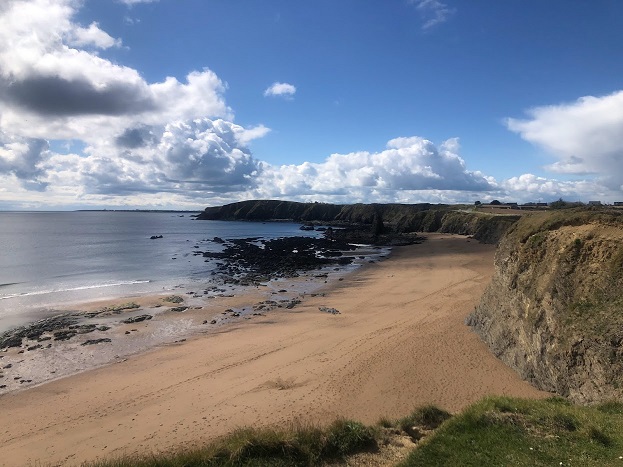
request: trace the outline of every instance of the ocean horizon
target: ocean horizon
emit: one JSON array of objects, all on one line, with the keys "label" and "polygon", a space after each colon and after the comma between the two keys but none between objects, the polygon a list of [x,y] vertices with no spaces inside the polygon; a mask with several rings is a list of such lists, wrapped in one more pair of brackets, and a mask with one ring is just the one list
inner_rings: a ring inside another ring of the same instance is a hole
[{"label": "ocean horizon", "polygon": [[0,243],[2,250],[0,257],[0,331],[67,309],[75,304],[138,294],[161,293],[183,286],[209,282],[217,261],[194,254],[198,251],[218,251],[223,247],[211,239],[258,238],[267,239],[296,236],[319,236],[316,231],[300,231],[300,223],[282,222],[266,222],[208,221],[196,220],[191,211],[56,211],[52,212],[0,212]]}]

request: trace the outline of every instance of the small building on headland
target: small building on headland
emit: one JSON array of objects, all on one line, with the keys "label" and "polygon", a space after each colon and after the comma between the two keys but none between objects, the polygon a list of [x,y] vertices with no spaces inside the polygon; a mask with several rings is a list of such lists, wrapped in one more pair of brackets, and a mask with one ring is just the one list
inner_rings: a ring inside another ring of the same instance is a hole
[{"label": "small building on headland", "polygon": [[601,201],[590,201],[589,200],[588,205],[593,206],[600,206],[602,205]]}]

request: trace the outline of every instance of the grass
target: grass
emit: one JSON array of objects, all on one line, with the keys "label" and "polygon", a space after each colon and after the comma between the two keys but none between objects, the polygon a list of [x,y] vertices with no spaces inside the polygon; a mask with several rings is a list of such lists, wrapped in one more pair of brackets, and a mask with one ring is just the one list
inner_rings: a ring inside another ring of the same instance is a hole
[{"label": "grass", "polygon": [[86,464],[91,467],[176,467],[209,466],[311,466],[330,461],[338,462],[351,454],[377,448],[375,430],[358,422],[347,420],[338,420],[325,429],[310,427],[295,426],[287,430],[265,429],[241,429],[222,439],[206,447],[169,454],[139,457],[128,457]]},{"label": "grass", "polygon": [[470,407],[444,424],[403,462],[400,466],[542,466],[561,465],[596,466],[623,465],[623,404],[614,402],[594,407],[574,406],[564,399],[554,398],[538,401],[496,397],[486,399]]},{"label": "grass", "polygon": [[339,420],[326,428],[295,425],[287,429],[241,429],[218,441],[205,447],[174,453],[140,457],[129,457],[84,464],[88,467],[127,467],[260,466],[296,466],[343,465],[350,455],[361,452],[376,452],[383,447],[386,430],[410,433],[414,429],[422,438],[423,429],[428,434],[399,466],[550,466],[555,465],[596,466],[623,465],[623,402],[613,401],[590,407],[574,405],[565,399],[557,397],[541,400],[530,400],[501,397],[489,397],[469,407],[461,413],[454,416],[434,406],[421,407],[402,419],[394,421],[384,418],[373,428],[351,420]]}]

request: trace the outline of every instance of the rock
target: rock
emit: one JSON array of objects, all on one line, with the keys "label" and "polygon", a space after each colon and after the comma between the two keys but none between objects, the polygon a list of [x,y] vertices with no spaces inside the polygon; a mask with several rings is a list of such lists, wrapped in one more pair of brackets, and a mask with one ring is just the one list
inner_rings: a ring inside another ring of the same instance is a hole
[{"label": "rock", "polygon": [[55,341],[68,340],[77,335],[77,331],[73,330],[60,330],[53,333]]},{"label": "rock", "polygon": [[181,312],[185,311],[190,307],[186,306],[181,306],[177,307],[172,307],[170,310],[174,312]]},{"label": "rock", "polygon": [[170,295],[172,296],[168,296],[162,299],[163,301],[177,304],[182,303],[184,300],[184,298],[178,295]]},{"label": "rock", "polygon": [[1,340],[0,341],[0,348],[5,348],[20,347],[22,344],[22,337],[17,335],[13,336],[9,336]]},{"label": "rock", "polygon": [[102,326],[101,326],[97,328],[97,330],[102,332],[107,331],[111,329],[109,326],[104,326],[106,325]]},{"label": "rock", "polygon": [[8,369],[12,368],[13,365],[12,364],[8,364],[4,366],[3,369]]},{"label": "rock", "polygon": [[42,348],[42,345],[38,344],[37,345],[31,346],[27,348],[27,351],[31,351]]},{"label": "rock", "polygon": [[149,238],[153,240],[154,239],[161,239],[164,237],[161,235],[153,235]]},{"label": "rock", "polygon": [[140,322],[147,320],[152,320],[153,316],[148,314],[145,314],[141,315],[122,320],[122,323],[129,324]]},{"label": "rock", "polygon": [[82,346],[99,344],[100,343],[107,343],[112,342],[110,338],[101,338],[99,339],[94,339],[88,340],[84,342],[81,344]]},{"label": "rock", "polygon": [[337,309],[333,308],[325,307],[326,306],[322,306],[318,309],[322,312],[324,312],[335,315],[340,314],[340,313]]}]

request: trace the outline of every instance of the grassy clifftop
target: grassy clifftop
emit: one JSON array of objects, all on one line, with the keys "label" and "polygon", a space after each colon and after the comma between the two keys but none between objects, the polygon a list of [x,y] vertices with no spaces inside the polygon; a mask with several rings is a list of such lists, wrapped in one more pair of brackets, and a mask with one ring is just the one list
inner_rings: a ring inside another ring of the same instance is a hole
[{"label": "grassy clifftop", "polygon": [[504,233],[518,220],[519,216],[496,215],[467,210],[466,206],[432,205],[427,203],[415,204],[359,204],[339,205],[320,203],[303,203],[273,200],[253,200],[206,208],[197,218],[201,220],[235,220],[258,221],[288,220],[298,222],[311,222],[338,225],[358,226],[365,229],[372,229],[381,224],[384,233],[395,234],[419,232],[440,232],[471,235],[483,243],[497,243]]},{"label": "grassy clifftop", "polygon": [[540,401],[492,397],[474,404],[459,414],[453,416],[435,407],[422,407],[403,419],[392,421],[385,420],[374,426],[366,426],[354,421],[337,421],[327,428],[299,427],[275,429],[242,429],[212,444],[199,448],[154,456],[127,457],[87,464],[92,467],[122,467],[267,466],[395,465],[400,467],[423,466],[536,466],[569,465],[596,466],[620,465],[623,461],[623,404],[608,403],[593,407],[576,406],[559,397]]}]

